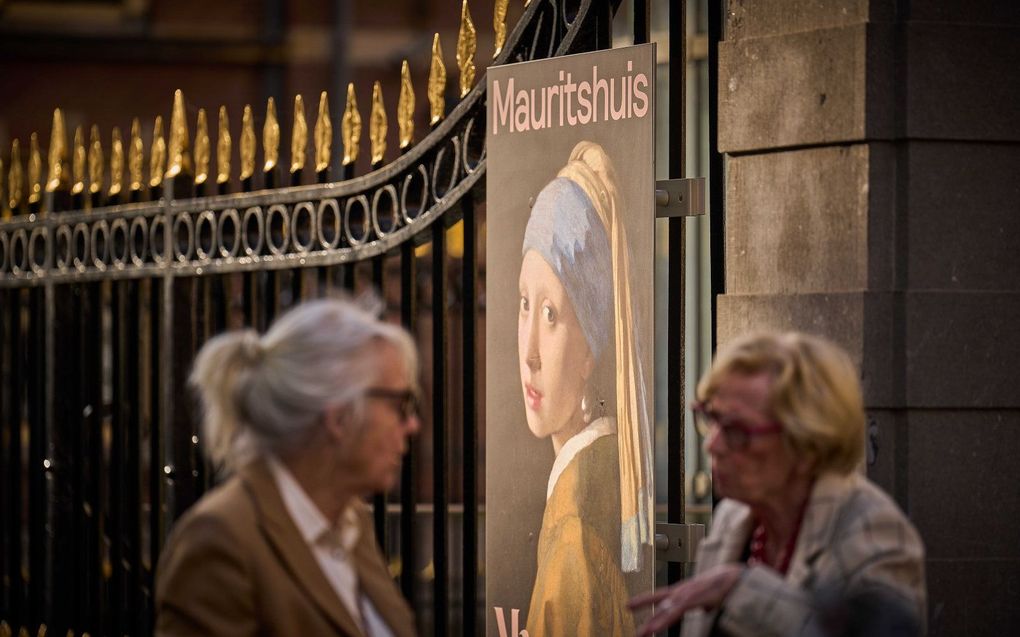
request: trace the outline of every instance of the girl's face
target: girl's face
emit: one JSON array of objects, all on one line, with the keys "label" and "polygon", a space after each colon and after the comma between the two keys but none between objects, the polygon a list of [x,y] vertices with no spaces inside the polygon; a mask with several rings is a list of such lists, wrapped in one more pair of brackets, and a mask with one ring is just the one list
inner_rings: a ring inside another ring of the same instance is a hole
[{"label": "girl's face", "polygon": [[581,400],[585,386],[595,363],[571,302],[559,279],[547,262],[536,251],[530,250],[524,255],[519,280],[518,346],[520,373],[528,426],[534,435],[540,438],[552,436],[555,449],[584,427]]}]

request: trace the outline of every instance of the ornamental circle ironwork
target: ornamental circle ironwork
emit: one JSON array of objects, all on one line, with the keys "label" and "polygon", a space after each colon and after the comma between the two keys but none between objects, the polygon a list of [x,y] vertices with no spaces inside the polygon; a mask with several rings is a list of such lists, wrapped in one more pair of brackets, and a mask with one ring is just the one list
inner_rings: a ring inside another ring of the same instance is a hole
[{"label": "ornamental circle ironwork", "polygon": [[241,245],[241,235],[240,231],[241,225],[238,211],[234,208],[224,210],[220,213],[218,221],[217,230],[218,249],[221,257],[227,258],[236,257]]},{"label": "ornamental circle ironwork", "polygon": [[307,201],[297,204],[294,208],[291,220],[291,233],[295,250],[300,253],[306,253],[312,250],[316,241],[316,213],[312,203]]},{"label": "ornamental circle ironwork", "polygon": [[[60,271],[65,271],[72,266],[71,258],[72,230],[70,226],[66,225],[61,225],[55,231],[55,265]],[[2,270],[2,265],[0,265],[0,270]]]},{"label": "ornamental circle ironwork", "polygon": [[137,266],[143,266],[148,255],[149,244],[149,238],[147,221],[145,217],[138,216],[133,219],[130,228],[130,239],[129,246],[130,258],[133,264]]},{"label": "ornamental circle ironwork", "polygon": [[[348,199],[345,206],[343,227],[348,241],[351,246],[357,246],[362,244],[367,240],[369,233],[369,203],[366,195],[358,195]],[[363,229],[363,234],[359,237],[355,237],[352,231],[351,215],[355,202],[359,205],[361,209],[360,215],[361,219],[360,225]]]},{"label": "ornamental circle ironwork", "polygon": [[[399,218],[398,201],[396,189],[393,185],[387,184],[381,188],[377,189],[373,197],[372,204],[372,224],[378,238],[382,238],[395,231],[399,224]],[[380,217],[380,203],[384,193],[389,197],[389,213],[384,217]]]},{"label": "ornamental circle ironwork", "polygon": [[129,226],[125,219],[121,218],[113,221],[110,232],[111,254],[113,265],[121,268],[125,266],[130,257],[130,247]]},{"label": "ornamental circle ironwork", "polygon": [[45,273],[47,264],[47,227],[37,227],[32,229],[29,241],[29,264],[33,272],[40,275]]},{"label": "ornamental circle ironwork", "polygon": [[90,239],[90,253],[92,256],[92,264],[97,268],[101,270],[105,270],[107,266],[109,258],[109,225],[105,219],[103,219],[92,225]]},{"label": "ornamental circle ironwork", "polygon": [[[401,211],[405,224],[410,224],[427,208],[429,187],[428,173],[424,165],[419,164],[415,170],[405,175],[401,191]],[[417,202],[412,201],[412,207],[408,205],[408,198],[417,198]],[[415,177],[420,177],[420,183],[415,184]]]},{"label": "ornamental circle ironwork", "polygon": [[199,214],[195,223],[195,253],[198,259],[205,261],[209,260],[216,250],[216,220],[211,210],[206,210]]},{"label": "ornamental circle ironwork", "polygon": [[13,275],[21,275],[28,271],[28,232],[23,228],[18,228],[13,234],[10,241],[10,268]]},{"label": "ornamental circle ironwork", "polygon": [[[435,157],[431,170],[432,193],[434,200],[439,204],[456,185],[458,179],[459,157],[459,141],[457,136],[449,139],[444,147],[440,148]],[[449,170],[449,176],[441,187],[440,183],[441,171]],[[449,153],[447,146],[453,146]]]},{"label": "ornamental circle ironwork", "polygon": [[280,256],[286,253],[290,237],[290,220],[286,205],[277,204],[270,207],[266,215],[266,224],[267,228],[266,239],[267,246],[270,252],[275,255]]},{"label": "ornamental circle ironwork", "polygon": [[149,234],[149,245],[153,258],[156,263],[161,265],[166,263],[168,259],[168,255],[166,243],[167,237],[167,228],[166,217],[162,216],[155,217],[150,225]]},{"label": "ornamental circle ironwork", "polygon": [[0,273],[5,273],[8,269],[9,247],[9,238],[7,232],[0,232]]},{"label": "ornamental circle ironwork", "polygon": [[461,142],[463,146],[462,159],[462,165],[466,173],[469,175],[474,173],[485,158],[486,147],[485,142],[484,127],[476,127],[476,122],[477,118],[472,117],[468,122],[464,130]]},{"label": "ornamental circle ironwork", "polygon": [[258,256],[261,252],[264,239],[264,221],[262,213],[262,209],[259,205],[247,208],[243,216],[241,228],[241,239],[244,252],[246,256]]},{"label": "ornamental circle ironwork", "polygon": [[89,226],[83,222],[79,222],[74,227],[72,232],[71,255],[71,262],[78,271],[85,271],[89,264],[89,252],[91,232]]},{"label": "ornamental circle ironwork", "polygon": [[173,228],[173,248],[174,258],[178,261],[184,263],[190,261],[194,253],[194,224],[189,213],[186,212],[178,214],[174,221]]},{"label": "ornamental circle ironwork", "polygon": [[[318,238],[320,246],[328,251],[337,248],[341,240],[341,228],[342,220],[339,205],[336,199],[325,199],[320,201],[317,212],[317,218]],[[331,223],[327,224],[326,219],[331,219]]]}]

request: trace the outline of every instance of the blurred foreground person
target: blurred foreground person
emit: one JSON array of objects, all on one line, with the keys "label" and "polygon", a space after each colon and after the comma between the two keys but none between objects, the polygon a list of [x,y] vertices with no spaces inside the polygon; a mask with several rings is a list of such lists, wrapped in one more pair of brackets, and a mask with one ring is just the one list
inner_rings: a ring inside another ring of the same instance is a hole
[{"label": "blurred foreground person", "polygon": [[820,597],[853,600],[865,595],[886,600],[919,631],[923,629],[926,601],[923,545],[913,526],[888,496],[856,471],[863,455],[865,418],[857,373],[845,352],[823,339],[796,333],[750,335],[722,347],[712,367],[699,384],[694,413],[712,461],[715,492],[722,500],[714,512],[711,533],[699,547],[695,577],[631,601],[633,609],[656,603],[655,613],[641,630],[645,636],[683,620],[683,637],[732,636],[795,636],[844,634],[847,624],[832,629],[832,604],[819,604]]},{"label": "blurred foreground person", "polygon": [[157,567],[156,635],[293,636],[297,635],[402,636],[415,634],[412,614],[390,577],[375,538],[363,496],[395,486],[408,438],[420,428],[416,412],[416,349],[404,329],[379,321],[373,313],[344,300],[320,300],[301,305],[280,318],[262,338],[252,330],[229,332],[210,340],[199,353],[190,379],[200,394],[204,410],[203,435],[210,461],[233,472],[232,477],[198,501],[175,525]]}]

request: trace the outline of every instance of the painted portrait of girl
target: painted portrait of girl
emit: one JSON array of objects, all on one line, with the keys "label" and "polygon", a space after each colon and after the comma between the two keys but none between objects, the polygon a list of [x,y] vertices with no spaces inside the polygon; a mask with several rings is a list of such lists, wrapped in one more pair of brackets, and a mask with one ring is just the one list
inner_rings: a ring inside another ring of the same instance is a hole
[{"label": "painted portrait of girl", "polygon": [[537,568],[526,621],[529,637],[560,635],[633,635],[635,622],[625,604],[633,592],[628,581],[647,567],[652,542],[650,408],[635,332],[635,310],[631,292],[631,262],[625,229],[620,220],[620,197],[613,163],[600,145],[586,140],[574,146],[565,164],[535,197],[525,231],[521,253],[517,338],[521,393],[529,434],[550,443],[555,456],[547,484],[545,505],[537,546]]}]

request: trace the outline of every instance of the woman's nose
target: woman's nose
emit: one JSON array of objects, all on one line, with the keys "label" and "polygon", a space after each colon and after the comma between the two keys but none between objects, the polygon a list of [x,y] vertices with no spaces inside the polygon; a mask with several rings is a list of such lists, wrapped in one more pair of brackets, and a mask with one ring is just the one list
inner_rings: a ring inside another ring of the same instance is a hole
[{"label": "woman's nose", "polygon": [[405,432],[407,436],[417,435],[421,428],[421,418],[416,414],[412,414],[405,420]]},{"label": "woman's nose", "polygon": [[727,449],[721,427],[715,426],[711,426],[703,443],[705,452],[713,457],[717,457],[726,453]]},{"label": "woman's nose", "polygon": [[535,319],[530,319],[527,325],[526,361],[532,372],[538,371],[541,367],[541,360],[539,352],[538,333],[537,325]]}]

